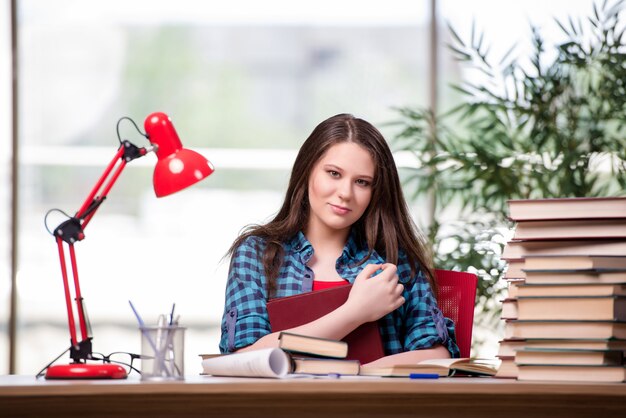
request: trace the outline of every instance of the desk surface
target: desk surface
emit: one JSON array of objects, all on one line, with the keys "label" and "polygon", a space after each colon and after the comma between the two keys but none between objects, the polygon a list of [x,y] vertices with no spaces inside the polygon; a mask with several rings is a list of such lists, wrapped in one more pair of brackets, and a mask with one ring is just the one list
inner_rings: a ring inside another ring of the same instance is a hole
[{"label": "desk surface", "polygon": [[505,416],[510,417],[549,416],[550,418],[583,416],[616,417],[626,416],[626,384],[608,384],[553,382],[519,382],[512,380],[485,378],[451,378],[435,380],[422,380],[343,377],[339,379],[255,379],[188,376],[184,382],[143,382],[130,378],[126,380],[54,381],[37,380],[31,376],[0,376],[0,416],[20,417],[35,416],[62,417],[80,414],[92,417],[118,417],[215,416],[242,417],[246,416],[299,417],[367,416],[492,417]]}]

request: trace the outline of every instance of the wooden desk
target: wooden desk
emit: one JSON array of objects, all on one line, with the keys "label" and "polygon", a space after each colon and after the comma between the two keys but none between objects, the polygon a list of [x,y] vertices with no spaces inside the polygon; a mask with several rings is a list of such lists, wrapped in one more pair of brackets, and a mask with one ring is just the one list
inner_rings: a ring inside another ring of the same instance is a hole
[{"label": "wooden desk", "polygon": [[378,378],[302,379],[279,380],[224,378],[192,376],[184,382],[170,383],[143,383],[133,379],[118,381],[54,381],[36,380],[30,376],[0,376],[0,417],[229,417],[286,417],[307,418],[354,417],[453,417],[514,418],[594,416],[600,418],[626,416],[626,384],[541,383],[483,378],[455,378],[431,380],[385,379]]}]

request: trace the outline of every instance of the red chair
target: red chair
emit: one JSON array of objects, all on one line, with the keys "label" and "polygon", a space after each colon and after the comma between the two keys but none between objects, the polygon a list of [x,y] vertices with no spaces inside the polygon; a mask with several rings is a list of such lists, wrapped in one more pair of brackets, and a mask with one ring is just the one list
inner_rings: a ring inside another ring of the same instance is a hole
[{"label": "red chair", "polygon": [[445,270],[435,270],[437,284],[439,288],[438,297],[438,305],[444,316],[451,319],[455,325],[455,334],[461,357],[470,357],[476,291],[478,278],[475,274]]}]

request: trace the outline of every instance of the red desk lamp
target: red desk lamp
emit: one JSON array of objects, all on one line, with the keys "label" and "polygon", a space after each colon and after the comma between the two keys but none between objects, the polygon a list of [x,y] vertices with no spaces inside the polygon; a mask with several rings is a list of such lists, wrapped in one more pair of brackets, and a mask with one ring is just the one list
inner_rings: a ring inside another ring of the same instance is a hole
[{"label": "red desk lamp", "polygon": [[[71,343],[70,356],[73,362],[65,365],[53,365],[48,367],[45,375],[46,379],[92,379],[103,378],[118,379],[128,377],[125,369],[119,365],[110,363],[95,364],[86,362],[92,359],[92,342],[91,329],[80,289],[74,243],[85,239],[84,230],[99,207],[105,200],[109,192],[128,162],[154,151],[158,159],[154,172],[153,181],[156,196],[161,198],[190,186],[212,174],[215,169],[208,160],[196,152],[184,148],[167,114],[157,112],[148,116],[143,123],[147,134],[142,134],[148,139],[151,145],[144,148],[140,148],[126,140],[121,140],[119,149],[76,214],[59,225],[53,232],[57,243],[65,294]],[[63,241],[68,245],[73,278],[76,308],[81,340],[78,339],[64,252]]]}]

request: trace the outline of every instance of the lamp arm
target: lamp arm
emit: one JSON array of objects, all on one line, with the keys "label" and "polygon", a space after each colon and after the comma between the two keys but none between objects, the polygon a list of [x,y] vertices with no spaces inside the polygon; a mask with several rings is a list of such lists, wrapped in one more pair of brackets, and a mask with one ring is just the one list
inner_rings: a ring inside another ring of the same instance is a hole
[{"label": "lamp arm", "polygon": [[[91,329],[80,288],[79,278],[74,245],[77,241],[82,241],[85,237],[84,230],[100,206],[102,204],[128,162],[145,155],[156,148],[152,146],[141,149],[125,139],[115,155],[102,174],[80,208],[75,215],[62,223],[54,230],[53,234],[56,239],[63,281],[71,343],[70,356],[76,363],[91,358],[92,353],[91,346]],[[78,325],[81,333],[81,341],[78,340],[76,330],[76,321],[72,305],[71,293],[63,242],[68,244],[73,279],[74,297],[76,305]]]}]

